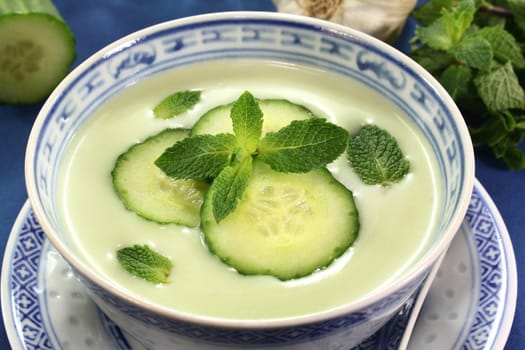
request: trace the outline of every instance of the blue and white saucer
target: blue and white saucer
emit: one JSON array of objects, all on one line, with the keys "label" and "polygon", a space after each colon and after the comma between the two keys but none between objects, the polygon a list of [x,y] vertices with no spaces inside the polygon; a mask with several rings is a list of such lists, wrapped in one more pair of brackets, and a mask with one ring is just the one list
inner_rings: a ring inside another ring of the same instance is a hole
[{"label": "blue and white saucer", "polygon": [[[502,350],[506,341],[514,318],[517,294],[517,277],[514,253],[505,225],[494,203],[480,183],[476,182],[470,205],[462,226],[446,255],[421,311],[408,348],[412,350],[423,349],[432,350],[459,349]],[[143,350],[139,343],[124,334],[104,316],[87,296],[81,284],[76,280],[67,264],[45,238],[43,231],[35,218],[30,205],[27,201],[14,224],[5,252],[2,270],[2,297],[1,302],[4,321],[9,340],[13,349],[114,350]],[[375,335],[353,350],[396,350],[410,313],[409,306]]]}]

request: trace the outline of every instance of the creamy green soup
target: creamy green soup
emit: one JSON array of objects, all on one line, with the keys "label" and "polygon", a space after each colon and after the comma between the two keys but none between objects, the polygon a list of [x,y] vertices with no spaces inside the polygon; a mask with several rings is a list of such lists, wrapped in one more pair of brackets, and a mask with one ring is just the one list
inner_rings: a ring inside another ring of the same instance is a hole
[{"label": "creamy green soup", "polygon": [[[133,85],[101,106],[71,141],[60,168],[58,201],[64,226],[70,234],[71,242],[85,261],[103,275],[141,298],[185,312],[208,316],[241,319],[279,318],[307,314],[336,307],[348,302],[357,300],[395,278],[421,255],[435,225],[440,201],[436,162],[423,136],[398,108],[383,97],[346,78],[314,69],[270,62],[241,61],[234,64],[230,62],[203,63],[164,73]],[[113,190],[110,174],[117,157],[132,145],[168,127],[190,128],[203,113],[215,106],[234,101],[246,89],[259,98],[285,98],[309,108],[316,114],[344,127],[352,134],[357,132],[364,123],[371,122],[387,130],[395,137],[411,164],[411,171],[401,182],[389,188],[365,185],[351,169],[344,155],[327,167],[337,179],[353,192],[359,212],[361,226],[358,238],[349,250],[328,267],[307,277],[283,282],[270,276],[242,276],[224,264],[207,250],[198,228],[188,228],[176,225],[161,225],[143,219],[126,209]],[[135,244],[146,244],[172,260],[174,265],[168,284],[155,285],[132,276],[119,265],[115,256],[117,249]],[[202,89],[201,102],[187,113],[169,120],[154,119],[152,108],[170,93],[190,89]]]}]

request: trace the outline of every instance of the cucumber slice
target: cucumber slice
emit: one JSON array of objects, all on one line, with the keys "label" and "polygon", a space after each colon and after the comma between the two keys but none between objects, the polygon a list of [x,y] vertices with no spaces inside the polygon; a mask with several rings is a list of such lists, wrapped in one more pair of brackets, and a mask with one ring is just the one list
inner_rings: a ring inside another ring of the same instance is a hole
[{"label": "cucumber slice", "polygon": [[38,1],[30,0],[0,0],[0,103],[17,104],[28,104],[38,102],[46,98],[61,80],[67,75],[76,56],[75,41],[73,34],[50,0],[43,0]]},{"label": "cucumber slice", "polygon": [[356,239],[359,227],[358,212],[351,192],[334,178],[328,170],[324,168],[301,174],[290,174],[275,172],[266,164],[256,161],[249,185],[235,211],[219,223],[214,220],[212,198],[214,189],[212,185],[206,195],[201,210],[201,226],[205,240],[210,251],[228,265],[236,269],[239,273],[249,275],[270,275],[282,280],[287,280],[306,276],[328,265],[347,250]]},{"label": "cucumber slice", "polygon": [[[257,100],[264,116],[263,131],[263,135],[270,131],[276,131],[289,124],[294,120],[300,120],[315,117],[317,116],[304,106],[296,104],[284,99],[262,99],[264,100]],[[216,107],[210,110],[203,115],[192,128],[191,135],[206,134],[233,133],[232,124],[230,113],[232,104],[227,104]]]},{"label": "cucumber slice", "polygon": [[163,224],[175,223],[191,227],[198,226],[200,221],[200,209],[208,184],[195,180],[175,180],[169,177],[153,163],[167,148],[188,135],[190,131],[183,129],[167,129],[148,138],[141,143],[135,144],[119,156],[111,173],[114,188],[118,196],[127,208],[142,217]]}]

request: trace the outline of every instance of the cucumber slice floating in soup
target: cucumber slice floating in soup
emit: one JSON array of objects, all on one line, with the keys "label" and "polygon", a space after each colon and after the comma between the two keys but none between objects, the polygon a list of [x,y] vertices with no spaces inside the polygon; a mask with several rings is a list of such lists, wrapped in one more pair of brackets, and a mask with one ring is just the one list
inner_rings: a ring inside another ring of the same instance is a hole
[{"label": "cucumber slice floating in soup", "polygon": [[169,177],[153,163],[163,153],[165,149],[189,135],[188,129],[167,129],[148,138],[141,143],[133,145],[125,152],[119,156],[111,173],[114,189],[126,208],[149,220],[164,224],[174,223],[192,227],[198,226],[200,219],[200,209],[208,184],[195,180],[175,180]]},{"label": "cucumber slice floating in soup", "polygon": [[35,103],[46,98],[56,86],[67,74],[76,56],[75,41],[73,34],[53,4],[50,0],[0,0],[0,103],[17,104],[26,104]]},{"label": "cucumber slice floating in soup", "polygon": [[[263,131],[263,135],[269,131],[276,131],[283,127],[288,125],[292,120],[300,120],[315,117],[315,114],[305,107],[294,103],[284,99],[263,99],[258,101],[259,106],[264,116]],[[227,104],[216,107],[208,111],[196,122],[191,131],[192,135],[206,134],[233,133],[232,124],[230,117],[230,111],[233,104]]]},{"label": "cucumber slice floating in soup", "polygon": [[358,212],[351,192],[333,177],[329,171],[324,168],[301,174],[291,174],[276,172],[264,163],[255,161],[254,170],[247,188],[235,211],[219,223],[214,220],[212,199],[213,185],[206,194],[201,213],[201,226],[205,240],[210,251],[228,265],[236,269],[239,273],[249,275],[270,275],[282,280],[287,280],[306,276],[321,268],[326,267],[349,248],[356,238],[359,227]]}]

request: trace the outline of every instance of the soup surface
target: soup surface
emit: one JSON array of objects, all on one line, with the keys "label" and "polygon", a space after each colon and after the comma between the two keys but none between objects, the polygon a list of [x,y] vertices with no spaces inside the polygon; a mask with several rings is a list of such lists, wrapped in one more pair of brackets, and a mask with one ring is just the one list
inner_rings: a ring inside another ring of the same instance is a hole
[{"label": "soup surface", "polygon": [[[245,319],[279,318],[307,314],[336,307],[359,299],[395,278],[418,258],[424,250],[438,215],[440,181],[436,178],[437,166],[424,137],[397,107],[378,94],[346,78],[311,68],[261,61],[241,61],[234,64],[230,62],[202,63],[162,73],[132,86],[103,104],[77,133],[65,154],[60,171],[58,200],[64,225],[74,246],[87,264],[139,297],[185,312],[214,317]],[[258,98],[284,98],[307,107],[319,116],[342,126],[354,135],[365,123],[373,123],[387,130],[395,137],[411,165],[410,173],[399,183],[389,187],[365,185],[351,169],[344,155],[327,167],[336,178],[353,192],[359,213],[361,225],[358,238],[349,250],[328,267],[309,276],[284,282],[270,276],[242,276],[208,252],[199,229],[174,225],[162,225],[148,221],[125,209],[112,187],[111,172],[117,157],[132,145],[168,127],[190,128],[203,113],[216,106],[234,101],[246,89]],[[114,254],[119,248],[135,244],[146,244],[172,260],[174,265],[168,284],[155,285],[132,276],[119,265]],[[201,101],[185,114],[166,120],[154,119],[152,109],[166,96],[174,92],[189,89],[202,89]]]}]

